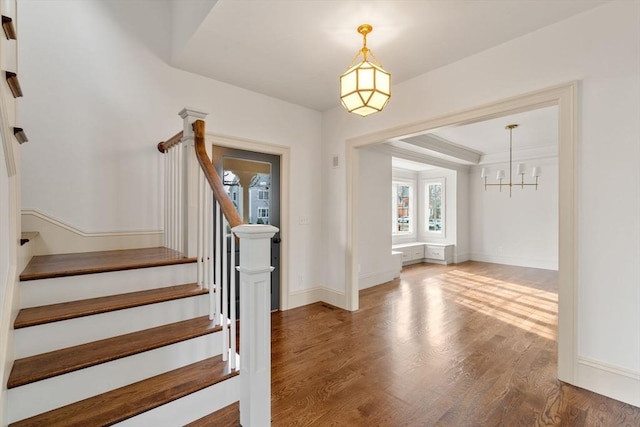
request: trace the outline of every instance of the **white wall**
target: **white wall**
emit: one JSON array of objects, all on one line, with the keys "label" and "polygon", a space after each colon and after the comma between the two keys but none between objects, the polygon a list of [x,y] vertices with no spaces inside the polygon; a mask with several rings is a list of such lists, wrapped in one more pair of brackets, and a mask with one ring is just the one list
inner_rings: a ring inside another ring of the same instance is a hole
[{"label": "white wall", "polygon": [[10,366],[13,359],[12,350],[10,343],[10,333],[12,316],[11,311],[13,301],[12,296],[16,281],[15,264],[12,270],[11,262],[15,262],[15,257],[11,253],[16,245],[14,225],[11,220],[12,210],[16,208],[11,192],[11,180],[16,177],[10,178],[8,172],[4,149],[0,149],[0,237],[0,283],[0,425],[6,425],[5,409],[6,405],[6,383],[10,370]]},{"label": "white wall", "polygon": [[[137,1],[124,23],[117,3],[93,0],[48,2],[26,0],[19,3],[21,23],[20,54],[20,77],[25,97],[20,109],[22,121],[30,139],[23,152],[23,208],[36,210],[87,233],[160,230],[163,226],[162,207],[163,158],[154,146],[182,129],[182,121],[176,113],[186,106],[208,112],[206,131],[264,143],[290,147],[291,235],[282,237],[290,241],[289,277],[291,291],[316,285],[319,281],[321,198],[321,113],[169,67],[163,60],[164,54],[148,34],[156,32],[159,40],[169,40],[164,33],[170,25],[171,2]],[[135,21],[145,26],[145,38],[141,31],[132,29]],[[309,217],[310,225],[299,226],[300,217]],[[153,11],[153,16],[145,15],[145,10]]]},{"label": "white wall", "polygon": [[[466,109],[574,80],[580,80],[578,131],[578,290],[578,357],[612,369],[634,384],[638,383],[640,372],[640,311],[636,309],[640,300],[640,272],[635,261],[640,257],[640,195],[638,191],[640,147],[640,130],[638,125],[640,99],[640,1],[613,1],[571,18],[394,86],[392,99],[383,112],[366,118],[350,117],[340,106],[324,113],[323,124],[324,164],[332,153],[344,153],[346,139]],[[325,247],[328,263],[326,284],[337,291],[344,290],[346,246],[346,175],[344,169],[337,173],[325,169],[324,181],[325,195]],[[586,387],[607,393],[602,384],[586,384],[586,379],[578,378]],[[606,229],[601,226],[605,219],[613,225]],[[603,204],[603,193],[611,194]]]},{"label": "white wall", "polygon": [[392,165],[391,156],[368,149],[362,149],[359,173],[359,201],[361,208],[359,219],[359,264],[360,268],[359,277],[359,288],[361,289],[387,282],[393,279],[399,273],[394,267],[391,256],[392,236],[391,228],[392,220],[391,195]]},{"label": "white wall", "polygon": [[[528,166],[538,165],[542,170],[537,191],[533,188],[513,188],[512,197],[509,197],[508,188],[503,188],[501,193],[495,186],[484,189],[480,168],[472,168],[469,178],[470,198],[470,243],[472,260],[554,270],[558,269],[558,158],[527,161]],[[491,165],[491,171],[502,169],[508,171],[509,163]],[[494,172],[488,179],[487,183],[496,183]],[[533,178],[527,173],[525,182],[533,182]]]},{"label": "white wall", "polygon": [[456,175],[457,180],[456,203],[456,238],[454,254],[454,263],[460,263],[470,260],[469,250],[470,252],[470,220],[471,216],[470,207],[470,183],[469,179],[470,175],[469,171],[460,169]]}]

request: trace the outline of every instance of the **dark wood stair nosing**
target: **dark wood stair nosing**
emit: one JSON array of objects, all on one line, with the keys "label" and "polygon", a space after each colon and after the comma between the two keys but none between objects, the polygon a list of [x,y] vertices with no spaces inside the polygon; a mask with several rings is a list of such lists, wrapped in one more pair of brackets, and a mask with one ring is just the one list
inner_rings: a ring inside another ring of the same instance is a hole
[{"label": "dark wood stair nosing", "polygon": [[63,254],[46,255],[33,257],[20,276],[20,281],[25,281],[101,273],[157,267],[191,263],[195,263],[198,259],[191,257],[184,257],[181,253],[167,248],[160,247],[158,248],[146,248]]},{"label": "dark wood stair nosing", "polygon": [[[214,326],[207,316],[200,317],[173,323],[87,343],[61,349],[41,354],[15,360],[6,387],[10,389],[116,360],[202,336],[215,333],[223,330],[221,325]],[[159,338],[153,336],[157,333],[165,333],[169,336]],[[189,326],[192,330],[188,331]]]},{"label": "dark wood stair nosing", "polygon": [[[14,323],[14,329],[18,329],[35,326],[109,312],[192,297],[207,294],[209,290],[201,288],[196,284],[192,283],[127,293],[67,302],[27,308],[20,310]],[[54,314],[46,314],[52,310]],[[119,300],[125,300],[119,304]]]},{"label": "dark wood stair nosing", "polygon": [[184,426],[185,427],[209,427],[213,426],[218,427],[241,427],[240,423],[239,408],[239,402],[235,402],[229,405],[211,413]]},{"label": "dark wood stair nosing", "polygon": [[8,427],[28,427],[45,426],[83,427],[88,425],[105,426],[112,425],[223,382],[238,375],[239,371],[230,369],[229,362],[222,361],[222,357],[219,355],[133,383],[29,418],[12,423]]},{"label": "dark wood stair nosing", "polygon": [[44,279],[75,276],[122,271],[140,269],[167,266],[191,263],[195,263],[198,260],[195,258],[186,258],[178,260],[134,264],[125,266],[105,267],[100,267],[48,273],[20,274],[20,281],[22,282]]}]

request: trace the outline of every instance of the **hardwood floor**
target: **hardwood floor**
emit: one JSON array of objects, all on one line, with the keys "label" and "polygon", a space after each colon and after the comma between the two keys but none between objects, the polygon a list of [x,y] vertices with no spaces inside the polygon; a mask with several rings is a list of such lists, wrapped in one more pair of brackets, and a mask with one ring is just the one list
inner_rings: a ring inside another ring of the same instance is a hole
[{"label": "hardwood floor", "polygon": [[351,313],[320,303],[272,314],[272,426],[627,426],[640,426],[640,409],[560,382],[556,378],[557,273],[551,271],[472,262],[451,266],[422,264],[405,268],[401,279],[360,292],[360,311]]}]

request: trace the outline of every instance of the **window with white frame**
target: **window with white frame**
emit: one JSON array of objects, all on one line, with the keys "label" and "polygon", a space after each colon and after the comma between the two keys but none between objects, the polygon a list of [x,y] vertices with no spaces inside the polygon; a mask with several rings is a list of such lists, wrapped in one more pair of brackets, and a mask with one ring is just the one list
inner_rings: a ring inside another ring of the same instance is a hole
[{"label": "window with white frame", "polygon": [[425,233],[434,234],[444,235],[445,225],[445,193],[444,178],[440,179],[425,181],[424,193],[425,197]]},{"label": "window with white frame", "polygon": [[413,214],[414,210],[414,197],[413,184],[406,182],[393,182],[392,187],[392,204],[393,234],[412,234],[415,228],[414,223],[415,215]]},{"label": "window with white frame", "polygon": [[263,219],[268,219],[269,215],[269,208],[267,207],[258,207],[257,210],[257,217]]},{"label": "window with white frame", "polygon": [[269,194],[268,190],[259,190],[258,193],[258,200],[269,200]]}]

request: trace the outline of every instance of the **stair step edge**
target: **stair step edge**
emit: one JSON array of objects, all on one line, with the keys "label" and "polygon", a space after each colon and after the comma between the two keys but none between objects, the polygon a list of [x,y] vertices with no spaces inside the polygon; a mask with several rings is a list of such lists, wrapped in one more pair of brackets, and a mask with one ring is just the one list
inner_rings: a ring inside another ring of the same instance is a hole
[{"label": "stair step edge", "polygon": [[87,299],[27,308],[20,310],[14,324],[14,329],[29,327],[97,314],[124,309],[206,294],[208,290],[200,288],[197,284],[193,283],[128,293]]},{"label": "stair step edge", "polygon": [[236,402],[205,416],[186,425],[183,427],[240,427],[239,402]]},{"label": "stair step edge", "polygon": [[95,396],[22,420],[9,424],[9,427],[31,427],[45,425],[49,427],[63,426],[68,427],[83,427],[89,425],[111,425],[117,423],[206,388],[222,382],[239,374],[238,370],[231,370],[228,362],[222,361],[221,355],[211,358],[180,368]]},{"label": "stair step edge", "polygon": [[196,262],[196,258],[183,257],[179,252],[166,248],[144,248],[136,249],[68,254],[46,255],[33,257],[20,276],[20,281],[27,281],[59,277],[63,277],[126,270],[147,268]]},{"label": "stair step edge", "polygon": [[7,382],[7,388],[13,388],[111,361],[204,335],[215,333],[223,329],[220,325],[214,325],[207,315],[197,318],[134,332],[88,343],[70,347],[20,359],[15,361]]}]

